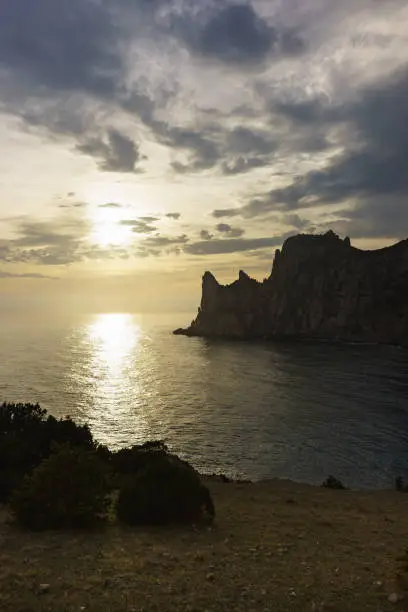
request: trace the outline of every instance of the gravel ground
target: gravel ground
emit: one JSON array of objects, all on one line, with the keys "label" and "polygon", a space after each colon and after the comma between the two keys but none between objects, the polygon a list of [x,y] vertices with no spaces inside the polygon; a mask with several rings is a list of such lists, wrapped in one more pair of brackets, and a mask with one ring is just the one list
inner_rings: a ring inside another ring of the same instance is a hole
[{"label": "gravel ground", "polygon": [[146,611],[203,611],[372,612],[403,611],[408,609],[396,579],[397,559],[408,547],[408,494],[382,491],[370,492],[334,491],[283,481],[253,484],[224,483],[212,480],[208,482],[216,505],[217,517],[213,527],[128,529],[113,524],[98,532],[47,533],[43,534],[23,532],[11,524],[5,508],[0,508],[0,612],[74,611],[117,612]]}]

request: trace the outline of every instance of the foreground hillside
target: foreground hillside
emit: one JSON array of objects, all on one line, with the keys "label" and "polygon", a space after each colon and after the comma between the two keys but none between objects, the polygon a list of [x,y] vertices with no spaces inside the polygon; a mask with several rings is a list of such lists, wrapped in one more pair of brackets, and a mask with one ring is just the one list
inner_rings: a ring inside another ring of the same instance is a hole
[{"label": "foreground hillside", "polygon": [[0,610],[5,612],[68,611],[209,611],[306,611],[370,612],[407,609],[404,601],[389,603],[388,596],[398,590],[395,582],[397,559],[408,546],[407,494],[392,492],[367,492],[335,491],[280,481],[256,484],[223,483],[212,480],[209,484],[216,505],[217,518],[213,528],[133,529],[111,525],[103,531],[91,533],[25,533],[10,524],[5,508],[0,506]]}]

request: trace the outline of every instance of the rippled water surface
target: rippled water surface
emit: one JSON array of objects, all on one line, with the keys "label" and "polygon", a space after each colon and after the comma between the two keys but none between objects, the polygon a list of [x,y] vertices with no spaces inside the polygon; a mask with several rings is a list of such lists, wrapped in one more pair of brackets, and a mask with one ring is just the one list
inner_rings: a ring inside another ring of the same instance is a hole
[{"label": "rippled water surface", "polygon": [[217,342],[173,336],[171,329],[187,322],[186,316],[149,318],[128,314],[101,314],[77,319],[50,323],[45,315],[40,321],[2,316],[0,331],[0,400],[38,402],[56,416],[70,415],[80,422],[88,422],[96,439],[114,448],[154,439],[165,439],[171,448],[207,472],[219,471],[253,479],[283,477],[318,484],[331,472],[353,487],[391,487],[395,475],[408,472],[408,351],[391,347],[319,344],[282,344]]}]

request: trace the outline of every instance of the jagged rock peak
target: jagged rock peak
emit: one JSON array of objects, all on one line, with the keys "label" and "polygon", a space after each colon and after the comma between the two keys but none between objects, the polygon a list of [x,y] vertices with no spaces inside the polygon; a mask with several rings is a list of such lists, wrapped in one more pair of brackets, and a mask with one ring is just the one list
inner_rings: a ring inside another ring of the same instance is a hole
[{"label": "jagged rock peak", "polygon": [[246,272],[242,270],[240,270],[239,273],[239,280],[241,281],[252,280]]},{"label": "jagged rock peak", "polygon": [[281,251],[276,251],[272,274],[265,282],[260,283],[241,270],[237,280],[229,285],[220,285],[210,272],[206,272],[203,278],[203,288],[201,304],[197,317],[188,328],[177,332],[189,335],[212,337],[228,337],[246,339],[303,338],[389,343],[408,346],[408,305],[406,299],[408,292],[408,239],[379,250],[365,251],[351,246],[349,238],[343,240],[332,231],[325,234],[292,236],[286,240]]},{"label": "jagged rock peak", "polygon": [[219,285],[218,281],[217,280],[213,274],[210,271],[206,271],[204,274],[202,279],[203,285],[210,285],[214,284]]}]

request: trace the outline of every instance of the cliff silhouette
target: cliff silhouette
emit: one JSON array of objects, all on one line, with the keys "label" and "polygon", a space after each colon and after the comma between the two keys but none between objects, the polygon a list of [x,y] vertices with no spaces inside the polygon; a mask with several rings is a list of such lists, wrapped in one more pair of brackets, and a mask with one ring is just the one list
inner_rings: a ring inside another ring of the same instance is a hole
[{"label": "cliff silhouette", "polygon": [[229,285],[220,285],[211,272],[205,272],[202,281],[202,297],[197,316],[188,328],[175,330],[178,335],[247,339],[302,338],[387,343],[408,346],[408,239],[389,247],[372,251],[364,251],[351,246],[349,238],[341,239],[332,230],[322,235],[297,235],[287,239],[280,250],[276,251],[271,275],[260,283],[240,270],[238,280]]}]

